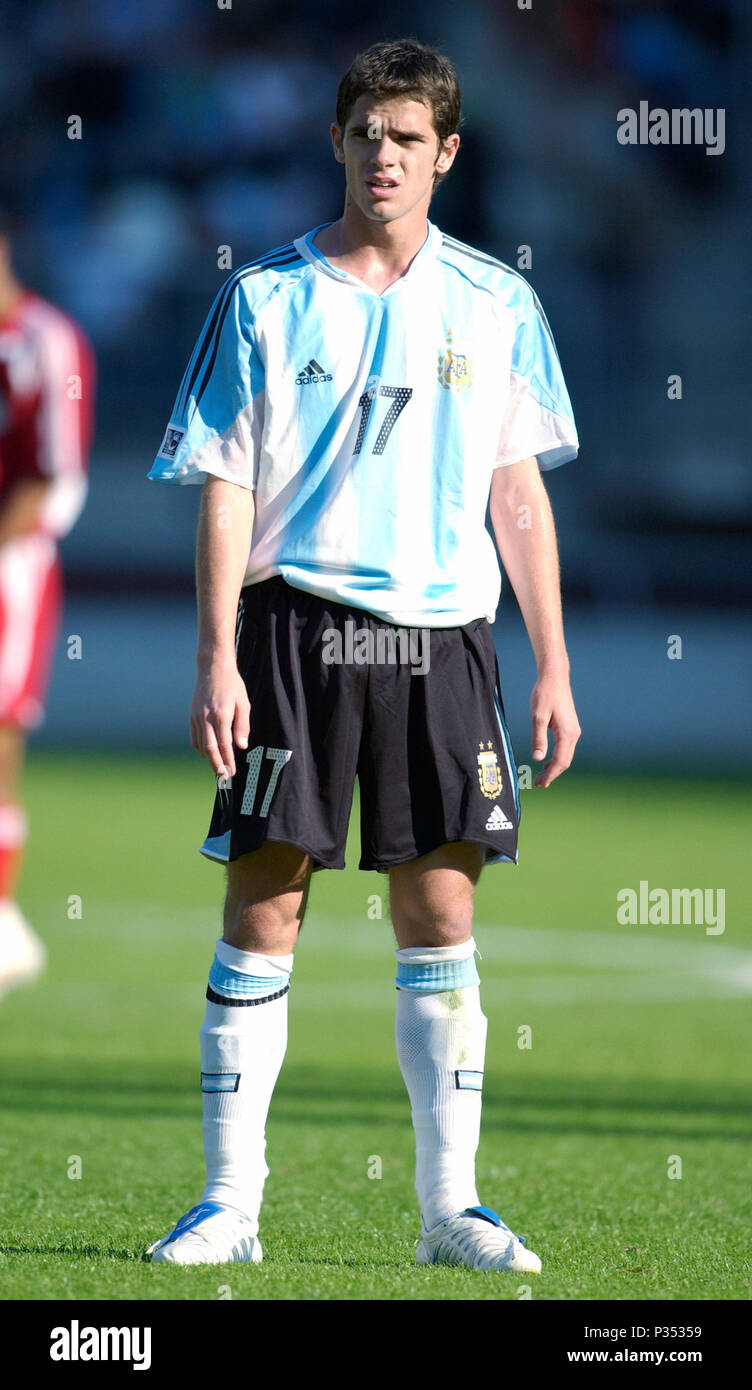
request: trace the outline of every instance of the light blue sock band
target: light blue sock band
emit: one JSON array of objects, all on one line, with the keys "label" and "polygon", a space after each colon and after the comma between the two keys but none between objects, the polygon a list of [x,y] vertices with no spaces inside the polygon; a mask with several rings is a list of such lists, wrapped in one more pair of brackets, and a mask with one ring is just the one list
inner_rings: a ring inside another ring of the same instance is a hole
[{"label": "light blue sock band", "polygon": [[222,963],[215,954],[209,973],[209,985],[215,993],[226,998],[241,999],[260,997],[275,993],[289,984],[290,971],[282,967],[276,975],[254,975],[238,971]]},{"label": "light blue sock band", "polygon": [[398,960],[395,984],[400,989],[416,992],[440,992],[460,989],[479,985],[480,980],[473,953],[461,960],[445,960],[422,963],[409,962]]}]

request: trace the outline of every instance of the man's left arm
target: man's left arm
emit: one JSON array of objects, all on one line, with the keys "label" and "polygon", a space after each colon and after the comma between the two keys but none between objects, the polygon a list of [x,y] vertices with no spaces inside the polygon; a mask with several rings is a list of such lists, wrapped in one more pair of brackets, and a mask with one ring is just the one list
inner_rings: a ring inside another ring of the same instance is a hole
[{"label": "man's left arm", "polygon": [[535,786],[548,786],[570,766],[581,731],[570,686],[570,670],[563,629],[558,551],[553,515],[535,456],[493,470],[489,505],[491,520],[499,554],[518,601],[536,659],[538,676],[531,697],[531,715],[533,732],[532,755],[537,762],[547,755],[549,728],[555,737],[553,755],[535,779]]}]

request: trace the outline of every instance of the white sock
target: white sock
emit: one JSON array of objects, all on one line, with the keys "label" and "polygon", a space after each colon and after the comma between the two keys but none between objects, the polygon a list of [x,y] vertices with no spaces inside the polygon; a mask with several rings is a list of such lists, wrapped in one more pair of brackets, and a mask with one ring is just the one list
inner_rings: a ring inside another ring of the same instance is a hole
[{"label": "white sock", "polygon": [[200,1032],[204,1145],[207,1179],[200,1201],[214,1201],[237,1208],[257,1225],[265,1180],[267,1176],[265,1127],[270,1101],[286,1050],[289,981],[294,956],[270,956],[244,951],[218,940],[209,978],[205,1019]]},{"label": "white sock", "polygon": [[415,1184],[423,1225],[427,1230],[454,1213],[480,1204],[475,1184],[475,1160],[480,1134],[481,1096],[487,1026],[480,1004],[478,976],[474,960],[475,944],[472,939],[458,947],[416,948],[395,951],[398,963],[396,1023],[396,1040],[399,1063],[411,1102],[416,1144]]}]

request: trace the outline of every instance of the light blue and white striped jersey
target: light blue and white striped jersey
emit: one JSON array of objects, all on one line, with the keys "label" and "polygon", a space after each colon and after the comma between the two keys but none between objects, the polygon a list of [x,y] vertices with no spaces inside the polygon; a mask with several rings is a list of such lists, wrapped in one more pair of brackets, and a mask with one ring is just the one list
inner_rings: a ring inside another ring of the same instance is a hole
[{"label": "light blue and white striped jersey", "polygon": [[255,510],[245,585],[279,574],[294,587],[371,612],[396,626],[456,627],[484,615],[493,622],[500,594],[500,573],[495,547],[485,523],[493,469],[535,455],[544,470],[575,458],[579,447],[570,401],[550,329],[534,292],[520,273],[452,238],[428,221],[428,237],[405,274],[380,295],[355,277],[331,266],[313,242],[322,226],[233,273],[215,300],[189,363],[150,479],[201,484],[210,473],[254,492]]}]

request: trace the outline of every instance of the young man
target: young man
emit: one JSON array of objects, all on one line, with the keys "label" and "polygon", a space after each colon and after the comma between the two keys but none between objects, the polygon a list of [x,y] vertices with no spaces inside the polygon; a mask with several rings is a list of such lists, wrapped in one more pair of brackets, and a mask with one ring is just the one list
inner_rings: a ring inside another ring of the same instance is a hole
[{"label": "young man", "polygon": [[[501,579],[485,517],[488,499],[497,542],[525,618],[540,671],[532,698],[534,757],[542,760],[551,728],[555,754],[535,780],[546,787],[570,764],[578,733],[563,635],[554,526],[538,469],[571,460],[578,451],[572,412],[550,332],[534,293],[515,271],[443,234],[426,219],[433,190],[457,156],[460,93],[451,63],[414,41],[378,44],[357,58],[339,88],[332,147],[347,176],[344,215],[236,272],[218,295],[186,372],[151,478],[204,483],[197,541],[198,679],[191,712],[192,742],[220,778],[204,854],[228,865],[224,928],[211,968],[201,1046],[206,1182],[199,1204],[147,1252],[158,1262],[260,1261],[258,1222],[265,1177],[265,1118],[285,1050],[289,975],[313,870],[342,867],[355,775],[361,791],[361,868],[388,872],[397,961],[397,1048],[416,1133],[416,1183],[422,1226],[417,1262],[463,1264],[475,1269],[539,1271],[540,1261],[480,1199],[474,1185],[486,1033],[472,935],[473,894],[483,863],[515,862],[519,804],[491,630]],[[388,654],[401,632],[421,639],[420,667]]]},{"label": "young man", "polygon": [[27,736],[41,720],[49,670],[61,612],[61,571],[57,542],[77,520],[86,496],[87,455],[91,436],[95,369],[91,352],[79,328],[60,310],[20,284],[13,273],[8,230],[0,218],[0,993],[37,975],[45,962],[44,948],[15,903],[15,891],[27,830],[20,786]]}]

